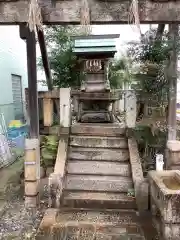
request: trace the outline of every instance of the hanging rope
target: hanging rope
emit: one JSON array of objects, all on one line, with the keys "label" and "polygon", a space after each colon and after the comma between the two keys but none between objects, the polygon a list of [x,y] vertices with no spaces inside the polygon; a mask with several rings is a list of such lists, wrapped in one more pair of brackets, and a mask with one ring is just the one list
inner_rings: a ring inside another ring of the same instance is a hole
[{"label": "hanging rope", "polygon": [[42,29],[42,21],[41,10],[40,8],[37,0],[30,0],[29,7],[29,14],[28,25],[31,32],[33,31],[35,32],[36,30],[36,26],[38,29]]},{"label": "hanging rope", "polygon": [[139,4],[138,0],[132,0],[130,7],[128,22],[130,24],[134,24],[137,28],[140,35],[140,36],[142,35],[140,27],[139,11]]}]

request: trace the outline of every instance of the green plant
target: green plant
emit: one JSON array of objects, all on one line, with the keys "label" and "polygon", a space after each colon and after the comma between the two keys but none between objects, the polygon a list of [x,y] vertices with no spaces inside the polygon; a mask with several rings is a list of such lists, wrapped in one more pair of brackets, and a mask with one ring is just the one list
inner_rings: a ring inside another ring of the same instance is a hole
[{"label": "green plant", "polygon": [[41,147],[41,166],[45,167],[53,167],[55,162],[57,153],[58,145],[58,137],[53,135],[49,135],[44,137],[43,143]]},{"label": "green plant", "polygon": [[135,190],[133,189],[128,189],[127,196],[131,197],[135,197]]},{"label": "green plant", "polygon": [[[82,77],[80,70],[80,63],[81,63],[73,52],[73,48],[74,42],[72,36],[82,35],[91,33],[86,31],[87,29],[83,28],[83,26],[76,27],[72,26],[49,26],[45,28],[45,36],[47,44],[48,54],[53,82],[53,86],[60,88],[61,87],[79,87],[82,81]],[[42,70],[43,67],[42,60],[40,57],[38,65]],[[42,80],[40,81],[46,85],[46,81]]]}]

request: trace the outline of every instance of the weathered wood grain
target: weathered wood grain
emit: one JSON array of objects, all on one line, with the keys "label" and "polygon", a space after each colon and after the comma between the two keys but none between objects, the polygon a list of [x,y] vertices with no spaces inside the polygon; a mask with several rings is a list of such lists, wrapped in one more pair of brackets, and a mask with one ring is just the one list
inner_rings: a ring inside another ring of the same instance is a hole
[{"label": "weathered wood grain", "polygon": [[[110,1],[88,0],[91,24],[104,24],[111,23],[115,24],[124,23],[128,23],[129,16],[129,12],[131,1]],[[77,0],[56,1],[55,6],[52,6],[51,0],[39,0],[39,4],[42,11],[42,15],[44,23],[59,24],[80,24],[81,20],[81,14],[80,10],[82,6],[81,1]],[[139,2],[139,14],[141,23],[158,23],[167,22],[165,23],[174,22],[180,22],[180,1],[156,2],[143,0]],[[24,22],[28,22],[28,11],[29,1],[24,0],[16,1],[7,1],[3,0],[5,1],[0,1],[0,22],[4,23],[9,24]]]}]

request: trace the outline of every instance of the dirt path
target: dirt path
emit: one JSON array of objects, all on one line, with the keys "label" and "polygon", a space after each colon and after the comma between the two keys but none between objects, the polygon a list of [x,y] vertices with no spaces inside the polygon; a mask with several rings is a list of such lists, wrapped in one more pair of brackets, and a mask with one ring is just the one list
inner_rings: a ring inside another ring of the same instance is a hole
[{"label": "dirt path", "polygon": [[0,183],[0,192],[1,196],[0,205],[1,209],[0,226],[0,240],[24,240],[29,239],[33,240],[40,222],[43,216],[44,212],[47,207],[47,178],[42,180],[40,188],[41,190],[41,200],[39,208],[33,212],[26,209],[24,205],[24,197],[23,199],[24,191],[24,185],[22,181],[20,184],[20,178],[18,177],[20,166],[21,166],[20,161],[8,168],[1,170],[0,173],[1,180]]}]

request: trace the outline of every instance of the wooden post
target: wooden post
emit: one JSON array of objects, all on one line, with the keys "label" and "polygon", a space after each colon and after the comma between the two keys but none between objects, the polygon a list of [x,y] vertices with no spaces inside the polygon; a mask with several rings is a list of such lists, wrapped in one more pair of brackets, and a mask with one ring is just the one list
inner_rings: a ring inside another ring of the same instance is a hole
[{"label": "wooden post", "polygon": [[37,81],[36,56],[36,45],[35,32],[30,32],[29,28],[23,23],[20,27],[20,36],[22,39],[26,39],[27,53],[27,59],[28,81],[28,103],[30,126],[30,139],[26,139],[25,146],[25,203],[26,207],[36,207],[39,202],[39,191],[40,169],[40,155],[39,132],[39,117],[38,104]]},{"label": "wooden post", "polygon": [[169,84],[169,90],[168,117],[168,140],[176,140],[176,108],[177,88],[177,46],[178,28],[178,24],[169,24],[169,35],[171,48],[170,50],[169,63],[167,69],[167,73]]},{"label": "wooden post", "polygon": [[30,32],[29,28],[25,25],[24,24],[20,25],[20,36],[22,39],[26,39],[27,53],[27,61],[28,79],[29,102],[28,100],[29,107],[28,105],[29,109],[30,127],[30,137],[33,138],[38,138],[39,136],[39,119],[38,102],[37,83],[37,76],[36,57],[36,45],[35,32]]},{"label": "wooden post", "polygon": [[70,127],[71,117],[71,101],[70,88],[60,88],[60,123],[61,127],[68,128]]},{"label": "wooden post", "polygon": [[53,100],[50,98],[44,98],[43,101],[43,116],[44,126],[48,126],[46,127],[52,126],[53,122]]}]

